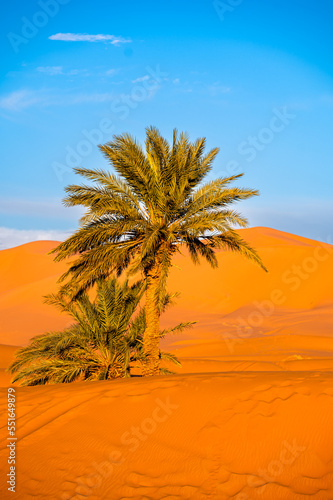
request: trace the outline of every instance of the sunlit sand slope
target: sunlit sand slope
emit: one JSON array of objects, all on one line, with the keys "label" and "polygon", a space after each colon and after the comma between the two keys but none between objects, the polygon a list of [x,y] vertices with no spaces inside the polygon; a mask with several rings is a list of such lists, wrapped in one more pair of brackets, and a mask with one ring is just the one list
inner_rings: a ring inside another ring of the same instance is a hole
[{"label": "sunlit sand slope", "polygon": [[11,378],[10,374],[6,371],[6,369],[13,360],[14,359],[14,355],[18,348],[18,347],[14,346],[4,345],[0,345],[0,387],[3,386],[8,386],[10,383]]},{"label": "sunlit sand slope", "polygon": [[[333,334],[333,302],[331,288],[333,265],[333,246],[266,228],[241,230],[242,235],[256,247],[270,271],[268,275],[253,264],[227,252],[218,253],[219,269],[211,270],[207,264],[194,267],[187,255],[177,256],[170,274],[169,287],[171,291],[181,291],[181,296],[163,319],[163,327],[185,320],[199,322],[187,333],[163,339],[163,347],[177,354],[183,363],[176,376],[26,388],[17,388],[17,494],[7,491],[5,481],[1,482],[0,498],[63,500],[88,498],[92,500],[176,500],[185,499],[286,500],[333,500]],[[56,280],[66,268],[66,264],[55,264],[47,253],[57,242],[36,242],[0,252],[0,343],[0,361],[0,383],[7,387],[9,375],[3,372],[13,358],[14,346],[26,344],[33,335],[65,326],[69,319],[43,304],[42,296],[56,290]],[[6,388],[1,390],[1,471],[7,471],[6,423],[5,416]]]},{"label": "sunlit sand slope", "polygon": [[[210,499],[263,500],[328,500],[333,498],[333,373],[291,372],[206,374],[77,384],[43,387],[21,388],[17,389],[18,417],[17,466],[18,478],[16,495],[8,491],[1,480],[1,498],[60,500],[88,498],[92,500],[151,500]],[[3,471],[8,452],[2,439],[0,455]],[[4,420],[2,416],[1,431],[4,437]]]},{"label": "sunlit sand slope", "polygon": [[[168,284],[170,291],[179,291],[181,295],[175,306],[169,310],[162,321],[166,325],[185,320],[198,321],[194,329],[178,340],[203,338],[207,340],[218,339],[228,343],[228,353],[232,354],[245,339],[266,335],[284,337],[291,335],[318,337],[328,337],[332,336],[333,304],[331,281],[333,274],[333,246],[267,228],[242,229],[239,233],[257,249],[269,271],[265,273],[258,266],[230,252],[218,252],[219,269],[212,269],[204,262],[199,266],[194,266],[186,254],[175,257]],[[57,242],[35,242],[0,252],[0,313],[2,320],[0,326],[0,343],[15,345],[26,344],[32,336],[51,330],[61,328],[68,323],[68,318],[60,315],[56,309],[43,304],[42,296],[56,290],[56,280],[66,268],[66,263],[53,263],[53,257],[47,254]]]},{"label": "sunlit sand slope", "polygon": [[61,316],[57,310],[43,303],[43,296],[56,290],[56,283],[58,278],[67,268],[65,263],[54,264],[53,257],[47,254],[58,243],[53,241],[39,241],[0,251],[0,344],[22,345],[28,343],[30,338],[48,330],[62,328],[68,321],[67,317]]}]

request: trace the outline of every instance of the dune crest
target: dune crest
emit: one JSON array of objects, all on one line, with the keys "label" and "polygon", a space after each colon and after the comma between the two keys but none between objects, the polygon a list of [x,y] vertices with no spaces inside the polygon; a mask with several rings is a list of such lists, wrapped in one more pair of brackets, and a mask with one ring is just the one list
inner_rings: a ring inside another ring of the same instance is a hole
[{"label": "dune crest", "polygon": [[[318,335],[318,320],[323,322],[324,335],[327,335],[327,323],[331,322],[332,300],[330,281],[326,278],[333,272],[333,246],[268,228],[241,229],[239,233],[257,249],[270,272],[266,274],[257,266],[229,252],[218,252],[219,267],[216,271],[203,262],[199,267],[193,265],[187,255],[176,255],[169,279],[169,289],[181,292],[181,297],[164,318],[164,324],[172,323],[174,317],[201,321],[194,330],[202,333],[203,328],[208,336],[216,332],[224,334],[229,333],[228,322],[233,324],[235,316],[238,328],[238,315],[255,334],[283,328],[283,313],[287,312],[286,319],[290,314],[307,311],[306,330],[309,334]],[[0,343],[15,345],[25,345],[32,336],[42,333],[50,328],[57,329],[66,325],[68,318],[59,315],[57,311],[43,303],[42,296],[56,290],[58,277],[68,268],[66,262],[54,263],[53,256],[47,254],[58,242],[40,241],[19,246],[11,249],[0,251],[0,312],[3,319],[0,328]],[[305,331],[302,324],[299,329],[293,320],[287,332],[293,334]]]}]

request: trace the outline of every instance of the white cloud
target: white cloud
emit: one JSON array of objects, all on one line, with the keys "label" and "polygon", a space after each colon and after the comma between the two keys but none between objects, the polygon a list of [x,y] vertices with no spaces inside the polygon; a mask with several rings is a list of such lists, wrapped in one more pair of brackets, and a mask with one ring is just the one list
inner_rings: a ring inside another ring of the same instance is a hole
[{"label": "white cloud", "polygon": [[47,66],[43,67],[36,67],[37,71],[51,76],[59,75],[70,76],[80,75],[81,76],[89,76],[89,72],[85,69],[76,69],[66,70],[61,66]]},{"label": "white cloud", "polygon": [[3,227],[0,227],[0,250],[10,248],[34,241],[48,240],[57,241],[63,241],[71,235],[73,231],[47,230],[22,230]]},{"label": "white cloud", "polygon": [[80,94],[72,98],[72,103],[77,104],[75,103],[94,102],[107,102],[111,101],[115,98],[114,94],[110,93],[97,93],[93,94]]},{"label": "white cloud", "polygon": [[[115,96],[111,93],[72,94],[52,94],[50,90],[40,89],[35,91],[25,90],[15,91],[1,98],[0,99],[0,109],[2,109],[13,112],[18,112],[35,105],[50,106],[68,106],[82,103],[97,102],[108,102],[113,100]],[[71,72],[67,75],[74,74],[74,73]]]},{"label": "white cloud", "polygon": [[23,109],[31,106],[41,101],[41,97],[30,91],[26,90],[18,90],[20,91],[15,91],[4,97],[0,99],[0,108],[5,109],[11,111],[19,111]]},{"label": "white cloud", "polygon": [[104,34],[100,34],[92,35],[94,34],[71,33],[58,33],[54,35],[52,35],[48,38],[51,40],[57,40],[71,42],[78,42],[82,41],[87,42],[108,42],[113,45],[119,45],[125,43],[130,43],[131,41],[130,39],[126,39],[122,37],[118,37],[114,35]]},{"label": "white cloud", "polygon": [[8,216],[13,217],[21,221],[25,220],[28,225],[31,216],[34,219],[39,218],[41,227],[46,225],[45,222],[49,225],[53,226],[58,225],[66,225],[66,227],[73,227],[73,230],[48,229],[20,229],[4,227],[0,227],[0,250],[39,240],[50,240],[61,241],[69,237],[74,231],[77,226],[78,220],[84,213],[84,209],[78,206],[72,207],[66,207],[62,204],[61,199],[39,200],[16,198],[6,198],[2,197],[0,200],[0,212],[4,217]]},{"label": "white cloud", "polygon": [[106,71],[105,74],[109,76],[112,76],[118,73],[119,70],[117,69],[110,69]]},{"label": "white cloud", "polygon": [[134,80],[132,80],[132,83],[136,83],[145,81],[149,80],[150,76],[148,75],[144,75],[144,76],[137,78]]},{"label": "white cloud", "polygon": [[61,66],[47,66],[45,67],[37,67],[37,71],[47,74],[52,76],[55,75],[63,74],[63,67]]},{"label": "white cloud", "polygon": [[213,83],[215,84],[209,86],[208,89],[211,95],[214,96],[222,94],[230,93],[231,88],[224,85],[222,85],[218,82]]}]

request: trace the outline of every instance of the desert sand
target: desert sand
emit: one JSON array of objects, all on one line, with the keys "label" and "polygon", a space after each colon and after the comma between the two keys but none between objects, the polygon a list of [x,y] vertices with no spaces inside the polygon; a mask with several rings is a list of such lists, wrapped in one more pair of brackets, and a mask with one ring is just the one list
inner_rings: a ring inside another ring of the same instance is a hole
[{"label": "desert sand", "polygon": [[[186,255],[176,256],[169,280],[169,290],[182,293],[174,307],[167,312],[162,322],[165,326],[188,320],[198,322],[190,331],[164,339],[162,347],[176,353],[183,364],[176,375],[147,379],[134,378],[124,380],[37,387],[17,388],[17,492],[13,494],[1,483],[1,498],[35,499],[105,499],[109,500],[202,499],[333,500],[333,337],[332,333],[333,305],[331,282],[333,267],[333,246],[267,228],[254,228],[239,231],[259,252],[270,273],[265,273],[254,264],[228,252],[219,252],[219,268],[213,271],[206,263],[195,267]],[[42,302],[42,295],[55,291],[57,277],[66,269],[66,264],[55,264],[47,253],[57,242],[32,243],[0,252],[0,332],[1,432],[1,471],[7,473],[6,423],[3,417],[9,376],[3,372],[18,346],[27,344],[31,336],[65,326],[69,320]]]}]

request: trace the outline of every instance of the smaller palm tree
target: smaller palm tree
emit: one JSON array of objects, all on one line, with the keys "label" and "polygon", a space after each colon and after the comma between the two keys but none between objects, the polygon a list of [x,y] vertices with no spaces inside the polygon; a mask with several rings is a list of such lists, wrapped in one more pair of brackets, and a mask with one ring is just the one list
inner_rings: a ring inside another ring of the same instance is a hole
[{"label": "smaller palm tree", "polygon": [[[46,302],[57,307],[72,317],[75,322],[62,331],[46,333],[33,338],[30,344],[17,352],[16,358],[8,369],[14,376],[13,381],[25,386],[39,385],[51,383],[67,383],[82,380],[103,380],[130,376],[130,367],[137,362],[137,368],[143,365],[145,361],[143,346],[143,337],[146,326],[145,309],[138,307],[145,289],[144,281],[138,282],[130,286],[126,280],[122,283],[114,278],[107,281],[98,280],[96,298],[92,301],[85,292],[74,302],[64,295],[50,295],[46,297]],[[159,332],[162,337],[171,332],[180,331],[192,324],[182,323],[173,328]],[[160,358],[181,365],[176,357],[169,353],[160,352]],[[170,303],[170,296],[166,296],[164,307]],[[170,373],[169,369],[161,369],[161,373]]]}]

